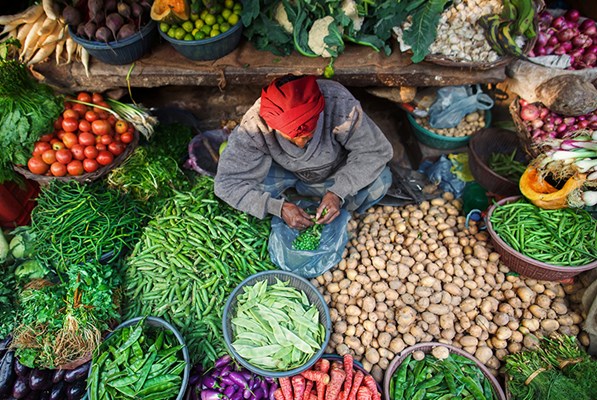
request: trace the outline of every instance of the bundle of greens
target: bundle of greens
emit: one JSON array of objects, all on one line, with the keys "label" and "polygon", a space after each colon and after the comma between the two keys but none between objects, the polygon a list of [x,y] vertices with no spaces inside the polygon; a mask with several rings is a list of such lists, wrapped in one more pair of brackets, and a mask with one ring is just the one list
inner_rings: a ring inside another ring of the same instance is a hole
[{"label": "bundle of greens", "polygon": [[15,179],[14,164],[25,165],[32,152],[34,144],[42,135],[53,131],[53,124],[63,109],[63,102],[61,98],[54,95],[50,87],[38,83],[29,72],[24,64],[15,59],[9,58],[9,47],[20,45],[16,42],[9,40],[0,45],[0,149],[0,183]]},{"label": "bundle of greens", "polygon": [[140,200],[150,214],[167,199],[173,195],[175,189],[182,190],[189,187],[189,182],[179,166],[179,161],[187,151],[188,144],[193,136],[192,128],[179,124],[170,124],[168,125],[159,125],[156,130],[155,139],[143,146],[138,147],[121,166],[112,170],[109,175],[107,181],[111,188],[117,189],[132,196],[135,200]]},{"label": "bundle of greens", "polygon": [[0,338],[4,338],[11,332],[14,327],[16,322],[15,301],[15,291],[16,281],[14,273],[14,266],[11,264],[2,266],[0,263]]},{"label": "bundle of greens", "polygon": [[541,338],[537,349],[508,355],[505,359],[505,370],[509,377],[507,384],[513,398],[519,400],[551,400],[562,399],[591,400],[597,391],[597,361],[593,360],[584,350],[580,348],[574,336],[554,335],[550,337]]},{"label": "bundle of greens", "polygon": [[75,361],[92,353],[101,341],[101,333],[108,328],[109,323],[120,318],[115,300],[114,289],[122,282],[120,277],[112,265],[105,265],[95,262],[72,265],[59,284],[44,280],[34,281],[20,293],[18,315],[19,326],[15,330],[12,344],[21,363],[30,367],[51,369]]}]

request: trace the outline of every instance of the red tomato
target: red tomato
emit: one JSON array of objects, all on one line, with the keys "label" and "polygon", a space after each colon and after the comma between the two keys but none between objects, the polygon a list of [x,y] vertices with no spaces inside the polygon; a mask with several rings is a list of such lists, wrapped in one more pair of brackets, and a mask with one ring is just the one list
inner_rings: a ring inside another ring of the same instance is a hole
[{"label": "red tomato", "polygon": [[34,149],[32,155],[35,156],[40,156],[46,151],[50,149],[51,149],[51,143],[39,141],[34,143]]},{"label": "red tomato", "polygon": [[78,127],[79,131],[84,132],[88,132],[91,130],[91,126],[90,122],[84,119],[80,119]]},{"label": "red tomato", "polygon": [[120,137],[122,142],[126,144],[131,143],[133,140],[133,134],[129,132],[124,132]]},{"label": "red tomato", "polygon": [[63,149],[65,149],[65,146],[63,142],[57,139],[52,139],[51,144],[52,149],[56,150],[57,151]]},{"label": "red tomato", "polygon": [[66,165],[59,162],[54,162],[50,167],[50,171],[52,175],[59,177],[65,176],[67,172],[67,168]]},{"label": "red tomato", "polygon": [[114,158],[113,154],[108,151],[104,150],[103,150],[101,151],[100,151],[96,159],[99,164],[104,166],[108,165],[112,162]]},{"label": "red tomato", "polygon": [[118,120],[115,124],[114,127],[116,132],[120,134],[125,133],[128,129],[128,125],[127,121],[122,120]]},{"label": "red tomato", "polygon": [[91,133],[87,132],[80,132],[78,136],[78,140],[81,145],[86,146],[90,146],[95,145],[96,141],[95,135]]},{"label": "red tomato", "polygon": [[78,144],[78,139],[76,134],[71,132],[66,132],[68,133],[65,133],[62,139],[62,140],[64,144],[68,149],[72,148],[75,144]]},{"label": "red tomato", "polygon": [[73,108],[72,107],[73,103],[68,101],[65,101],[64,105],[65,109],[65,110]]},{"label": "red tomato", "polygon": [[96,92],[92,94],[92,102],[96,104],[99,102],[104,100],[103,96],[99,93]]},{"label": "red tomato", "polygon": [[65,133],[66,135],[66,132],[62,130],[61,130],[57,132],[56,136],[59,141],[62,141],[63,139]]},{"label": "red tomato", "polygon": [[53,125],[55,130],[56,129],[58,130],[62,129],[62,123],[63,119],[64,119],[62,115],[57,118]]},{"label": "red tomato", "polygon": [[115,156],[122,154],[125,148],[125,145],[122,143],[117,142],[113,142],[108,145],[108,150]]},{"label": "red tomato", "polygon": [[98,119],[106,120],[109,118],[110,114],[109,112],[99,109],[96,109],[98,110],[95,110],[98,116]]},{"label": "red tomato", "polygon": [[79,92],[77,96],[77,100],[87,102],[89,103],[92,102],[92,95],[87,92]]},{"label": "red tomato", "polygon": [[106,102],[104,101],[101,101],[93,103],[96,104],[96,105],[104,108],[111,109],[110,105]]},{"label": "red tomato", "polygon": [[70,149],[73,155],[73,158],[77,160],[83,160],[86,158],[84,150],[86,148],[80,144],[74,144]]},{"label": "red tomato", "polygon": [[107,149],[106,145],[99,143],[95,145],[96,149],[101,152],[101,151],[105,151]]},{"label": "red tomato", "polygon": [[49,165],[44,162],[40,156],[34,156],[29,159],[27,164],[30,171],[34,174],[36,174],[40,175],[44,174],[48,171],[49,167]]},{"label": "red tomato", "polygon": [[97,120],[92,122],[91,126],[92,130],[93,133],[97,135],[109,135],[111,132],[112,127],[111,127],[110,123],[106,120]]},{"label": "red tomato", "polygon": [[55,134],[54,133],[50,133],[48,134],[42,135],[39,140],[39,141],[46,142],[50,142],[55,136]]},{"label": "red tomato", "polygon": [[106,134],[100,136],[100,143],[104,144],[105,145],[109,145],[111,142],[112,144],[112,136],[108,134]]},{"label": "red tomato", "polygon": [[97,156],[99,152],[99,151],[95,146],[91,145],[84,147],[84,153],[85,157],[91,159],[95,159]]},{"label": "red tomato", "polygon": [[65,165],[71,162],[72,160],[73,155],[71,151],[67,149],[61,149],[57,151],[56,152],[56,160],[60,163],[65,164]]},{"label": "red tomato", "polygon": [[86,105],[75,103],[72,108],[73,111],[75,111],[81,116],[85,115],[85,114],[89,109]]},{"label": "red tomato", "polygon": [[110,114],[110,115],[107,120],[108,120],[108,121],[113,128],[114,126],[118,120],[117,119],[114,115]]},{"label": "red tomato", "polygon": [[62,129],[67,132],[74,132],[78,129],[79,123],[77,119],[75,118],[64,118],[63,122],[62,123]]},{"label": "red tomato", "polygon": [[74,119],[78,119],[80,116],[78,112],[71,108],[64,111],[62,115],[64,119],[72,118]]},{"label": "red tomato", "polygon": [[91,159],[87,158],[83,160],[83,167],[85,171],[89,173],[94,172],[99,168],[99,166],[98,162],[94,159]]},{"label": "red tomato", "polygon": [[67,170],[69,175],[73,176],[77,176],[82,175],[84,171],[83,167],[83,163],[79,160],[74,160],[67,164]]},{"label": "red tomato", "polygon": [[86,121],[92,122],[98,119],[98,114],[94,111],[87,111],[84,116]]},{"label": "red tomato", "polygon": [[56,151],[52,149],[47,149],[49,150],[44,151],[41,155],[42,160],[47,164],[50,165],[56,162]]}]

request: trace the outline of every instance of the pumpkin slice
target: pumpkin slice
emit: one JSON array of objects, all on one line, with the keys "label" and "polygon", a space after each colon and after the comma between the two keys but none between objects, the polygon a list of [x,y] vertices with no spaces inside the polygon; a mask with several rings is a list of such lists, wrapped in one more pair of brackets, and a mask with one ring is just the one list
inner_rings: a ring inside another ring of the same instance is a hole
[{"label": "pumpkin slice", "polygon": [[188,20],[190,16],[190,8],[187,0],[155,0],[152,6],[150,15],[153,20],[170,24],[180,23]]}]

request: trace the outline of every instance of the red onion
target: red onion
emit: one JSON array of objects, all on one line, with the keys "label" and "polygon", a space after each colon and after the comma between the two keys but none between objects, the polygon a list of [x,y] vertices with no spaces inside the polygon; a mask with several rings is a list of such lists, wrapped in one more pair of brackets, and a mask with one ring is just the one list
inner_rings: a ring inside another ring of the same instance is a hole
[{"label": "red onion", "polygon": [[543,56],[547,54],[545,48],[546,47],[537,47],[536,50],[536,55],[539,56]]},{"label": "red onion", "polygon": [[546,45],[549,38],[544,32],[540,32],[537,34],[537,38],[536,45],[540,46],[544,46]]},{"label": "red onion", "polygon": [[579,34],[575,36],[574,36],[572,40],[572,44],[574,47],[581,48],[587,47],[591,45],[592,43],[592,39],[588,36],[584,34]]},{"label": "red onion", "polygon": [[597,62],[597,54],[593,53],[585,53],[582,57],[582,61],[586,66],[586,67],[590,68],[594,67]]},{"label": "red onion", "polygon": [[593,112],[592,114],[589,114],[589,118],[587,119],[592,122],[597,121],[597,113]]},{"label": "red onion", "polygon": [[554,46],[550,46],[552,45],[548,46],[547,46],[543,48],[545,52],[545,55],[549,55],[553,54],[554,48]]},{"label": "red onion", "polygon": [[578,122],[578,124],[579,128],[584,129],[585,129],[590,126],[590,122],[586,120],[582,120]]},{"label": "red onion", "polygon": [[523,99],[519,99],[519,104],[524,107],[525,106],[529,104],[528,101],[527,101]]},{"label": "red onion", "polygon": [[579,28],[583,33],[587,34],[587,29],[595,28],[596,26],[596,24],[594,20],[586,18],[579,26]]},{"label": "red onion", "polygon": [[587,118],[587,116],[585,115],[581,115],[576,117],[577,119],[577,120],[581,121],[585,121]]},{"label": "red onion", "polygon": [[592,130],[597,130],[597,122],[594,121],[589,124],[589,128]]},{"label": "red onion", "polygon": [[555,129],[555,125],[553,123],[549,122],[547,123],[545,123],[542,128],[546,131],[553,131]]},{"label": "red onion", "polygon": [[543,120],[539,118],[538,119],[532,120],[531,123],[531,127],[534,129],[540,129],[544,124]]},{"label": "red onion", "polygon": [[567,125],[568,126],[572,125],[576,122],[576,118],[574,117],[565,117],[563,120],[563,124]]},{"label": "red onion", "polygon": [[[558,36],[554,35],[554,36],[549,37],[547,43],[548,45],[553,46],[557,45],[560,41]],[[563,31],[561,32],[567,32],[565,31],[567,30]]]},{"label": "red onion", "polygon": [[539,110],[536,105],[531,104],[527,104],[521,108],[520,117],[525,121],[532,121],[538,118],[539,116]]},{"label": "red onion", "polygon": [[596,44],[592,44],[592,45],[587,47],[585,50],[586,53],[593,53],[597,54],[597,46]]},{"label": "red onion", "polygon": [[552,20],[551,27],[556,28],[554,29],[559,30],[565,27],[566,25],[566,19],[562,16],[561,16]]},{"label": "red onion", "polygon": [[568,130],[568,126],[564,124],[559,124],[561,125],[557,125],[556,130],[557,133],[562,133]]},{"label": "red onion", "polygon": [[554,126],[555,125],[559,125],[563,123],[563,119],[561,117],[557,116],[553,119]]},{"label": "red onion", "polygon": [[562,55],[567,54],[567,51],[565,46],[562,46],[565,44],[570,44],[570,42],[565,42],[560,45],[556,45],[555,49],[554,50],[554,54],[558,55]]},{"label": "red onion", "polygon": [[570,29],[576,30],[577,26],[578,26],[577,23],[578,22],[574,22],[568,21],[566,22],[566,26],[569,30]]},{"label": "red onion", "polygon": [[538,15],[538,21],[547,25],[551,24],[554,18],[553,18],[552,14],[544,10]]},{"label": "red onion", "polygon": [[540,110],[539,118],[542,120],[546,119],[545,118],[549,113],[549,109],[548,109],[545,107],[541,107]]},{"label": "red onion", "polygon": [[580,17],[580,13],[578,10],[574,9],[569,9],[564,15],[564,16],[567,21],[571,21],[574,22],[578,21]]},{"label": "red onion", "polygon": [[582,29],[582,32],[590,37],[595,38],[597,35],[597,26],[593,25],[592,26],[585,28],[587,29]]},{"label": "red onion", "polygon": [[[574,37],[575,39],[575,33],[573,29],[565,29],[557,33],[557,39],[560,43],[563,42],[567,42],[573,40]],[[554,44],[555,46],[555,43],[551,43],[549,44]],[[549,39],[551,40],[553,37]]]},{"label": "red onion", "polygon": [[533,129],[531,133],[533,139],[542,138],[546,135],[546,132],[540,129]]}]

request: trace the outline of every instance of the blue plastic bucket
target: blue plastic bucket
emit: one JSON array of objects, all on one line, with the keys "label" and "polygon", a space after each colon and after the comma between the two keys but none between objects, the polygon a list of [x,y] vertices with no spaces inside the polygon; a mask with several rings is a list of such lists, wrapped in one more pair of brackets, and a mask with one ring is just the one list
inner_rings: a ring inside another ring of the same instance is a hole
[{"label": "blue plastic bucket", "polygon": [[105,63],[115,65],[122,65],[132,63],[145,55],[151,48],[157,37],[156,21],[150,20],[142,29],[126,39],[114,41],[106,43],[87,40],[77,36],[72,26],[68,27],[69,33],[72,39],[83,47],[93,57]]},{"label": "blue plastic bucket", "polygon": [[198,40],[178,40],[168,36],[167,34],[158,29],[160,35],[173,46],[175,50],[187,58],[192,60],[199,61],[214,60],[222,57],[231,52],[237,47],[242,35],[242,23],[238,22],[227,31],[214,37]]}]

